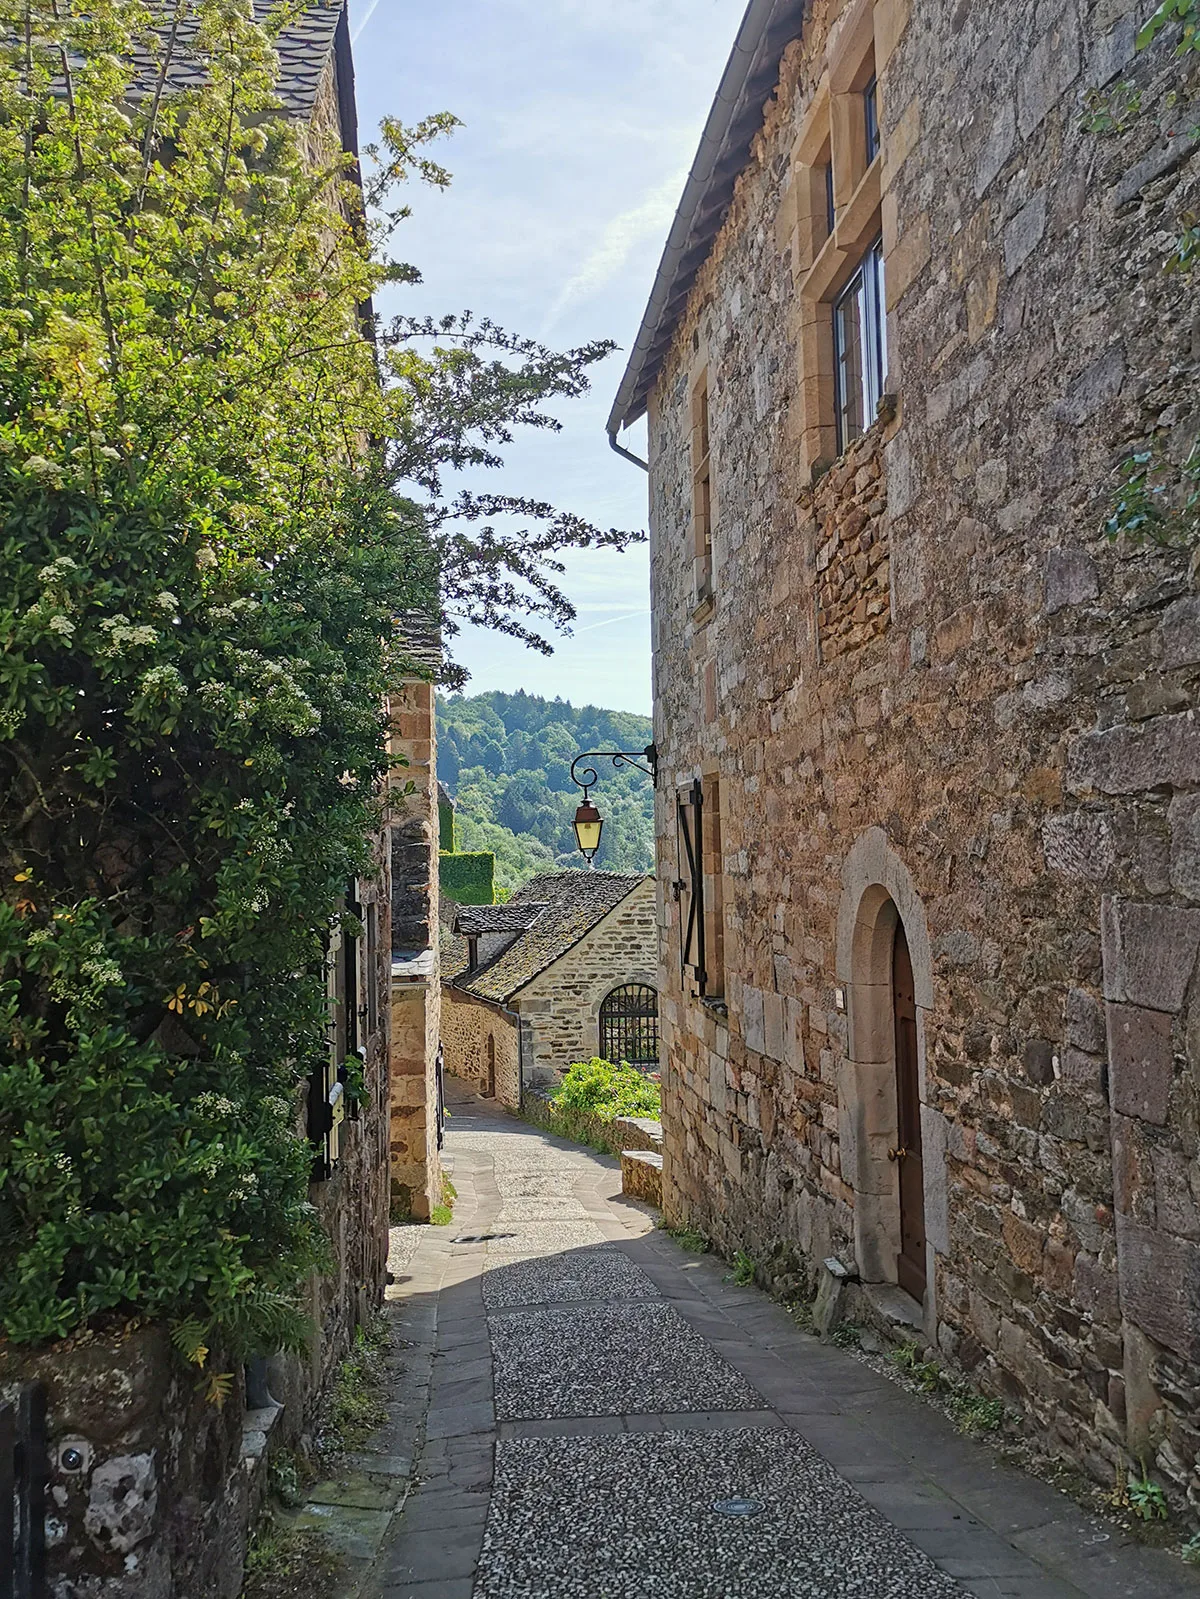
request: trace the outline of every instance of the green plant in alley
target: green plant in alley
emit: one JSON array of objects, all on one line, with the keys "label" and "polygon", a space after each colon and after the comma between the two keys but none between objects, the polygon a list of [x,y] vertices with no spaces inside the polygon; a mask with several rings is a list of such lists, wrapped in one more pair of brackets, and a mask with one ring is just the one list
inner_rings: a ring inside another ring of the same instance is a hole
[{"label": "green plant in alley", "polygon": [[1180,1557],[1185,1564],[1200,1566],[1200,1531],[1190,1537],[1180,1548]]},{"label": "green plant in alley", "polygon": [[325,1538],[315,1532],[296,1528],[285,1519],[267,1515],[261,1520],[252,1537],[246,1563],[242,1599],[333,1599],[336,1579],[342,1563]]},{"label": "green plant in alley", "polygon": [[453,1206],[458,1196],[457,1191],[450,1179],[443,1174],[441,1186],[441,1202],[432,1207],[430,1218],[431,1224],[442,1226],[449,1225],[453,1218]]},{"label": "green plant in alley", "polygon": [[617,1065],[594,1056],[590,1061],[576,1063],[571,1066],[551,1097],[558,1108],[588,1112],[607,1122],[619,1117],[642,1117],[659,1118],[661,1114],[661,1093],[658,1083],[636,1068],[624,1063]]},{"label": "green plant in alley", "polygon": [[[308,1191],[311,1151],[296,1127],[299,1088],[326,1055],[325,946],[348,880],[369,873],[385,754],[380,705],[407,663],[395,613],[446,608],[523,636],[571,615],[552,578],[563,547],[629,542],[536,502],[442,492],[443,472],[496,463],[515,426],[557,427],[545,403],[580,393],[604,343],[561,355],[466,317],[431,326],[401,319],[371,338],[364,309],[383,284],[413,280],[413,269],[385,260],[388,231],[405,213],[388,195],[407,176],[447,181],[424,147],[454,119],[385,125],[364,209],[349,157],[324,133],[288,123],[277,104],[271,30],[222,0],[155,8],[161,32],[140,0],[0,0],[0,517],[5,585],[0,610],[0,1120],[0,1333],[17,1343],[53,1339],[107,1319],[149,1314],[173,1320],[189,1358],[304,1342],[298,1287],[327,1254]],[[167,93],[169,63],[186,12],[189,50],[207,60],[205,79]],[[132,59],[150,63],[137,96],[127,93]]]},{"label": "green plant in alley", "polygon": [[732,1280],[736,1284],[744,1286],[754,1283],[757,1270],[757,1265],[754,1259],[744,1251],[738,1250],[734,1258],[732,1271],[728,1280]]},{"label": "green plant in alley", "polygon": [[845,1322],[832,1330],[829,1336],[832,1343],[839,1348],[852,1349],[860,1347],[863,1328],[852,1322]]},{"label": "green plant in alley", "polygon": [[1166,1520],[1170,1514],[1164,1490],[1148,1476],[1144,1462],[1141,1462],[1141,1476],[1128,1478],[1126,1489],[1128,1505],[1135,1517],[1143,1521]]},{"label": "green plant in alley", "polygon": [[700,1254],[708,1252],[711,1246],[707,1236],[692,1227],[676,1228],[668,1227],[664,1229],[673,1240],[686,1252]]},{"label": "green plant in alley", "polygon": [[387,1355],[392,1343],[387,1316],[379,1315],[358,1328],[351,1351],[339,1368],[330,1393],[325,1401],[317,1423],[318,1451],[323,1460],[330,1462],[362,1446],[387,1417]]}]

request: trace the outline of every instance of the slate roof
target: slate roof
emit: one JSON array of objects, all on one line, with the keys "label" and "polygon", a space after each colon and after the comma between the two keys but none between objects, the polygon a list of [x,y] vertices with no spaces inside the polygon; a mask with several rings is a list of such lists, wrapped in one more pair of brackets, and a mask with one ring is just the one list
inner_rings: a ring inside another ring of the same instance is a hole
[{"label": "slate roof", "polygon": [[464,936],[477,936],[496,933],[519,932],[526,930],[547,907],[545,902],[527,903],[510,903],[487,906],[459,906],[455,915],[453,926],[454,931]]},{"label": "slate roof", "polygon": [[[314,0],[284,26],[275,44],[281,62],[277,91],[289,117],[305,121],[312,117],[320,84],[333,55],[336,34],[346,0]],[[199,87],[204,82],[205,62],[193,47],[198,25],[194,15],[181,21],[166,78],[167,88],[179,91]],[[135,59],[137,88],[144,92],[156,83],[162,62],[146,52],[137,52]],[[169,37],[174,6],[167,0],[151,0],[151,8],[164,19],[153,26],[165,45]],[[255,0],[255,15],[260,22],[286,0]]]},{"label": "slate roof", "polygon": [[569,871],[535,877],[513,896],[508,908],[541,904],[545,907],[524,933],[489,963],[468,975],[466,939],[455,937],[443,958],[443,979],[459,990],[494,1003],[507,1004],[519,991],[573,947],[634,890],[649,879],[645,874],[627,874],[592,871]]}]

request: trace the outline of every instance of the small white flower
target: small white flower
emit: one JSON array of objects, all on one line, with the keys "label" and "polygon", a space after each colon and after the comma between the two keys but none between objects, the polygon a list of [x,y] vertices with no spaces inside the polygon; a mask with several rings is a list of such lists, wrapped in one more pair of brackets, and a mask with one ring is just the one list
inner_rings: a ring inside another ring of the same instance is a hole
[{"label": "small white flower", "polygon": [[64,638],[69,638],[75,633],[75,624],[66,617],[61,615],[55,615],[50,618],[47,624],[48,630]]},{"label": "small white flower", "polygon": [[156,597],[156,605],[161,609],[165,611],[172,611],[177,608],[179,603],[177,597],[169,591],[162,591]]},{"label": "small white flower", "polygon": [[200,548],[196,556],[196,564],[200,569],[214,568],[219,564],[216,554],[211,547],[206,545]]}]

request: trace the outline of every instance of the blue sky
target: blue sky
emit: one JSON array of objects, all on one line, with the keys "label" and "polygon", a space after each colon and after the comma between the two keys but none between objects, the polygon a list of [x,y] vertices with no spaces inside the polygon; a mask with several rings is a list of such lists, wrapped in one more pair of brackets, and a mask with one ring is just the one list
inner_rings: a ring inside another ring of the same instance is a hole
[{"label": "blue sky", "polygon": [[[743,11],[744,0],[460,0],[350,0],[362,138],[368,143],[385,113],[411,123],[434,111],[451,110],[466,124],[438,152],[455,177],[447,192],[412,191],[413,216],[397,237],[396,253],[421,268],[424,284],[383,297],[380,311],[443,312],[470,308],[520,332],[565,347],[603,336],[631,346],[695,147]],[[516,689],[648,714],[650,683],[647,555],[643,546],[624,555],[585,551],[570,557],[565,586],[579,613],[573,636],[560,638],[550,659],[494,634],[465,629],[453,651],[473,675],[466,692]],[[646,476],[609,450],[603,427],[626,359],[620,352],[595,369],[592,394],[561,409],[564,432],[520,438],[491,486],[552,501],[605,526],[646,527]]]}]

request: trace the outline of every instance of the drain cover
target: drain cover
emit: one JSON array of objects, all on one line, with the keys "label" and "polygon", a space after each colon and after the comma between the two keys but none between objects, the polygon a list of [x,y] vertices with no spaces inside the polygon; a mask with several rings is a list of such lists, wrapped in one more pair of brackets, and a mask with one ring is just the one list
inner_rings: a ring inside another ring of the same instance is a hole
[{"label": "drain cover", "polygon": [[723,1515],[733,1517],[744,1517],[755,1516],[763,1511],[764,1505],[760,1502],[747,1499],[736,1498],[727,1500],[719,1500],[713,1503],[713,1510]]}]

